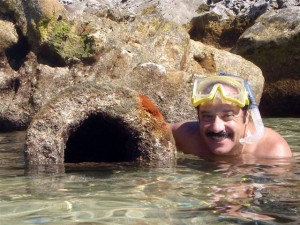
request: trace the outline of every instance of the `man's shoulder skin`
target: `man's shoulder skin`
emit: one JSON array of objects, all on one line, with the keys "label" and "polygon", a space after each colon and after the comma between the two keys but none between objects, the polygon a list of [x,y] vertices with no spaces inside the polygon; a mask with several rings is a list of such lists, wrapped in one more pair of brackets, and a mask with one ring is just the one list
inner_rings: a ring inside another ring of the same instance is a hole
[{"label": "man's shoulder skin", "polygon": [[265,128],[265,132],[263,137],[262,138],[256,145],[254,151],[254,155],[261,158],[271,158],[269,159],[287,158],[292,156],[292,153],[290,148],[286,140],[278,133],[274,130],[270,128]]},{"label": "man's shoulder skin", "polygon": [[176,144],[178,150],[183,152],[184,153],[189,154],[193,154],[198,156],[207,155],[213,155],[207,149],[205,144],[201,138],[200,137],[199,129],[199,125],[198,121],[181,121],[183,122],[174,123],[170,124],[172,131]]}]

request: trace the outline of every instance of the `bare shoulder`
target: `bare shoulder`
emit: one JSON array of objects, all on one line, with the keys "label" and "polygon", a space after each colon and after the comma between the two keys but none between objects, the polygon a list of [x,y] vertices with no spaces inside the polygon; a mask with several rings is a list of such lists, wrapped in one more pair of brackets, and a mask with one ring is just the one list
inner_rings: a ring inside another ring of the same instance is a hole
[{"label": "bare shoulder", "polygon": [[201,146],[200,147],[199,136],[199,125],[198,121],[182,121],[182,122],[170,124],[174,138],[176,143],[177,149],[185,153],[196,154],[198,154],[198,152]]},{"label": "bare shoulder", "polygon": [[270,128],[265,128],[265,133],[262,139],[258,144],[257,149],[257,154],[265,158],[287,158],[292,156],[292,153],[290,148],[287,142],[279,133],[274,130]]},{"label": "bare shoulder", "polygon": [[181,122],[176,123],[172,123],[170,124],[174,137],[177,138],[175,137],[187,136],[192,134],[198,132],[199,126],[199,125],[197,121],[183,121]]}]

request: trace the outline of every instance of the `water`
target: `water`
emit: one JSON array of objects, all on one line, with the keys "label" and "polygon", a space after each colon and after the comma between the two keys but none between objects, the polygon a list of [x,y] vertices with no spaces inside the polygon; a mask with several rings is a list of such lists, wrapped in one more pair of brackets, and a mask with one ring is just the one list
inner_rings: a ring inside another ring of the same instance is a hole
[{"label": "water", "polygon": [[26,132],[0,133],[0,225],[38,224],[69,225],[123,224],[138,225],[149,224],[153,225],[168,224],[176,225],[191,224],[300,224],[300,192],[299,188],[300,180],[300,119],[264,119],[265,124],[272,127],[278,131],[287,139],[294,153],[293,159],[273,161],[265,164],[238,164],[230,162],[207,162],[196,157],[179,154],[177,166],[173,168],[140,168],[130,164],[98,164],[85,169],[74,166],[66,168],[65,172],[57,173],[47,170],[41,171],[29,170],[24,167],[24,161],[22,149]]}]

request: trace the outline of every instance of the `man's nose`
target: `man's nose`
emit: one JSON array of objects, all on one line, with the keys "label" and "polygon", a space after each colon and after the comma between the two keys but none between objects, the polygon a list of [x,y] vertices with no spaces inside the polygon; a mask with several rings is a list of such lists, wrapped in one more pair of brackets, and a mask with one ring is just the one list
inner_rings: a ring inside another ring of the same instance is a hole
[{"label": "man's nose", "polygon": [[217,115],[216,115],[214,119],[214,121],[212,121],[212,131],[218,133],[216,132],[224,131],[225,129],[225,124],[223,120]]}]

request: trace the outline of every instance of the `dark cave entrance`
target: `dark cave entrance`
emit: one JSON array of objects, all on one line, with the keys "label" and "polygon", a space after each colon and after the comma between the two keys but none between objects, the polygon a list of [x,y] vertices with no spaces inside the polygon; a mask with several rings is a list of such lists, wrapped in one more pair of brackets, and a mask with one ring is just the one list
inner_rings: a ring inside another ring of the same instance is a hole
[{"label": "dark cave entrance", "polygon": [[66,144],[65,155],[65,163],[95,162],[123,162],[134,161],[141,155],[138,147],[139,137],[137,131],[133,130],[129,125],[124,123],[120,118],[113,118],[107,115],[99,114],[97,115],[90,115],[75,131],[71,133]]}]

